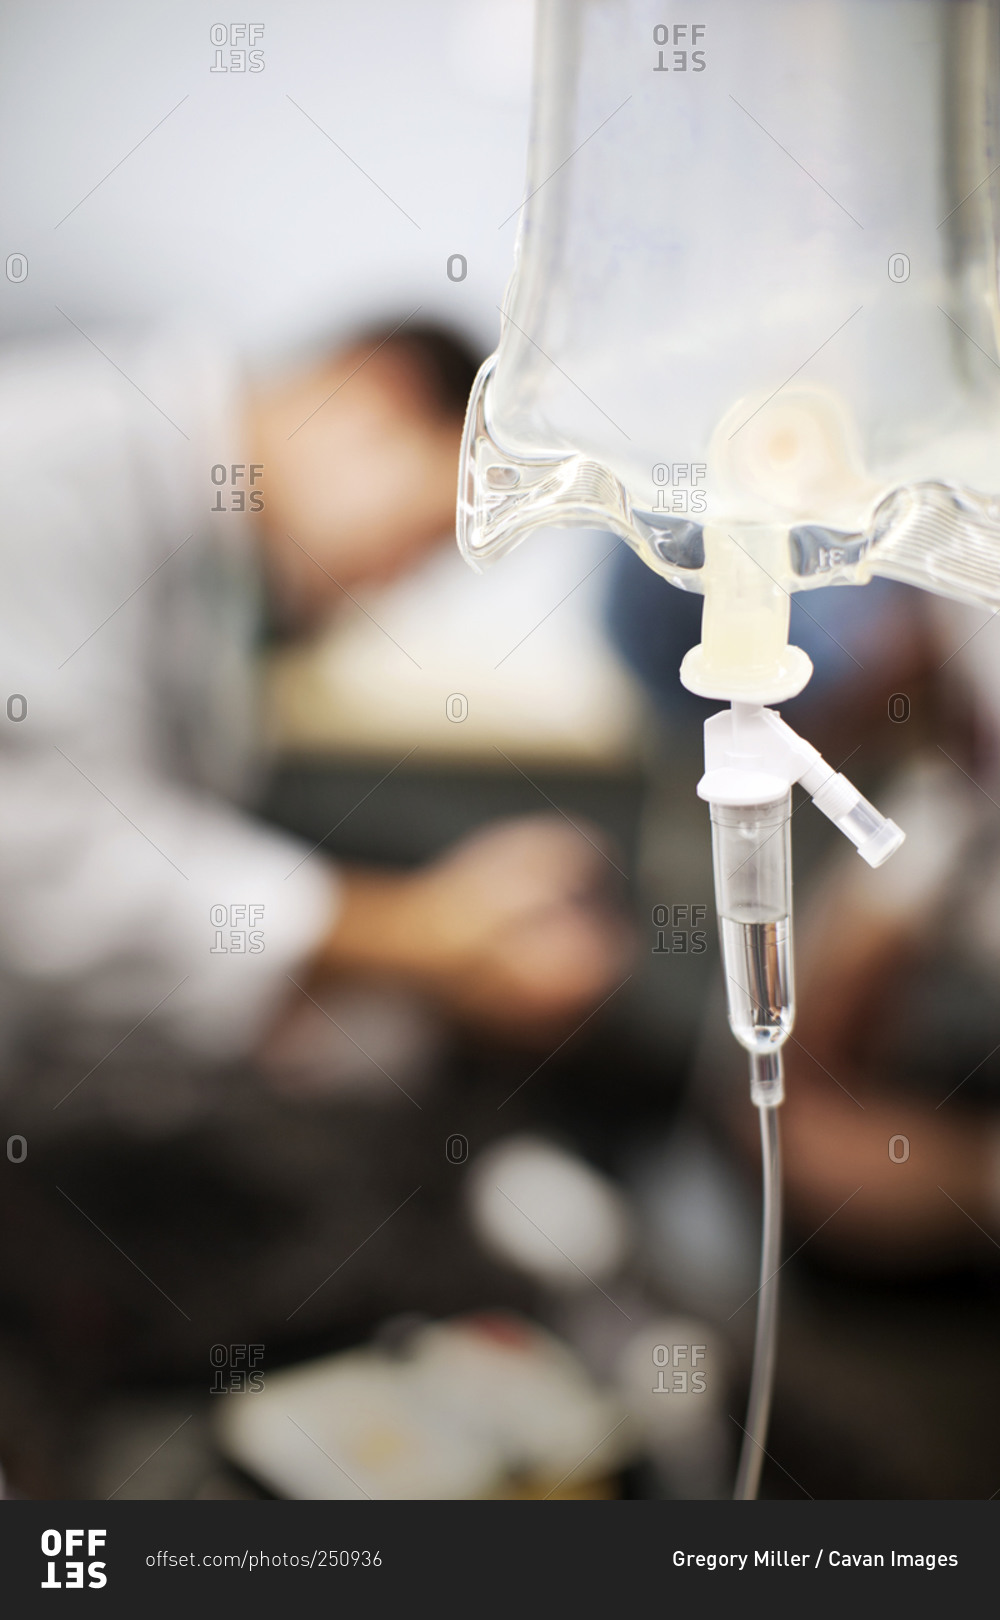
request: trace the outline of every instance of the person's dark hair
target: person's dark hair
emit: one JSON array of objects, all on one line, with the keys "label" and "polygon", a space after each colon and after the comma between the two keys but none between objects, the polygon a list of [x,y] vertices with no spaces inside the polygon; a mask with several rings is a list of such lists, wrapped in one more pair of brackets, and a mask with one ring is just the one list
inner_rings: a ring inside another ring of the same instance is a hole
[{"label": "person's dark hair", "polygon": [[480,362],[468,341],[458,333],[434,322],[428,322],[408,323],[394,331],[391,325],[370,328],[358,335],[358,342],[374,347],[382,345],[406,356],[426,388],[431,402],[445,416],[463,416]]}]

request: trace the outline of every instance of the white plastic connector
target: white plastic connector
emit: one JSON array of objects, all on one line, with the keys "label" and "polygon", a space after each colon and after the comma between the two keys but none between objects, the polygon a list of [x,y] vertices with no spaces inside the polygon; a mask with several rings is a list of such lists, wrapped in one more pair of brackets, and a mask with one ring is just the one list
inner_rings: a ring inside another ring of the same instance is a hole
[{"label": "white plastic connector", "polygon": [[761,706],[736,703],[705,722],[705,773],[698,785],[698,795],[709,802],[731,806],[774,803],[783,797],[794,782],[800,782],[820,810],[853,842],[863,858],[874,868],[882,864],[903,843],[905,832],[868,802],[845,776],[835,771],[811,744],[798,736],[774,710]]},{"label": "white plastic connector", "polygon": [[781,1049],[777,1047],[767,1053],[750,1053],[750,1092],[752,1104],[759,1108],[773,1108],[781,1105],[785,1096],[783,1067]]},{"label": "white plastic connector", "polygon": [[905,839],[905,833],[891,820],[881,815],[842,774],[834,774],[812,795],[814,803],[855,845],[863,859],[872,867],[878,867],[896,851]]}]

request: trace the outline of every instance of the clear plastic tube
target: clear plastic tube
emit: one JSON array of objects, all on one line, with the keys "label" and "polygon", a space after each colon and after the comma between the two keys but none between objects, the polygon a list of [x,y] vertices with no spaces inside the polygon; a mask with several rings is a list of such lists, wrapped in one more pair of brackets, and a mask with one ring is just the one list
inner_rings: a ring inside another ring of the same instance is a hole
[{"label": "clear plastic tube", "polygon": [[734,1494],[735,1500],[754,1500],[757,1495],[766,1442],[773,1388],[777,1342],[781,1229],[781,1169],[778,1112],[777,1107],[762,1105],[759,1109],[762,1150],[763,1196],[761,1262],[752,1371],[745,1426]]},{"label": "clear plastic tube", "polygon": [[735,806],[711,803],[716,900],[730,1025],[734,1036],[753,1055],[776,1054],[788,1035],[794,1016],[794,991],[791,943],[791,854],[788,828],[791,814],[790,793],[772,803]]},{"label": "clear plastic tube", "polygon": [[763,1161],[763,1202],[760,1280],[749,1401],[734,1498],[749,1500],[757,1495],[771,1403],[775,1363],[781,1233],[781,1200],[778,1108],[784,1096],[782,1049],[795,1017],[791,936],[790,792],[770,802],[738,805],[711,802],[716,898],[731,1031],[749,1053],[751,1099],[759,1111]]}]

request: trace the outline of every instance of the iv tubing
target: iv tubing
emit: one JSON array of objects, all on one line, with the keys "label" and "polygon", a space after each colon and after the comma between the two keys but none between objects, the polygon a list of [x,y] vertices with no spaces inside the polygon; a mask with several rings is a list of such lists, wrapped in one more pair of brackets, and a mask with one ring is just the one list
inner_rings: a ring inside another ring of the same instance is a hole
[{"label": "iv tubing", "polygon": [[781,1175],[780,1144],[777,1107],[759,1103],[763,1177],[763,1196],[761,1262],[752,1371],[745,1426],[734,1494],[734,1500],[754,1500],[757,1495],[770,1413],[776,1356],[781,1235]]}]

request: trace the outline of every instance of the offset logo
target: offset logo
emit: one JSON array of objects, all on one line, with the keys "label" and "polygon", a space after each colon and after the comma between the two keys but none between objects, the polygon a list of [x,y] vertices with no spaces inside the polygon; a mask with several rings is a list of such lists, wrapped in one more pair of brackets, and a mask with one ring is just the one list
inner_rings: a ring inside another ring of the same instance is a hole
[{"label": "offset logo", "polygon": [[41,1538],[41,1550],[46,1561],[46,1578],[40,1582],[42,1589],[97,1589],[107,1585],[106,1565],[104,1561],[95,1559],[95,1555],[105,1547],[107,1534],[106,1529],[67,1529],[63,1531],[54,1528],[43,1531]]}]

